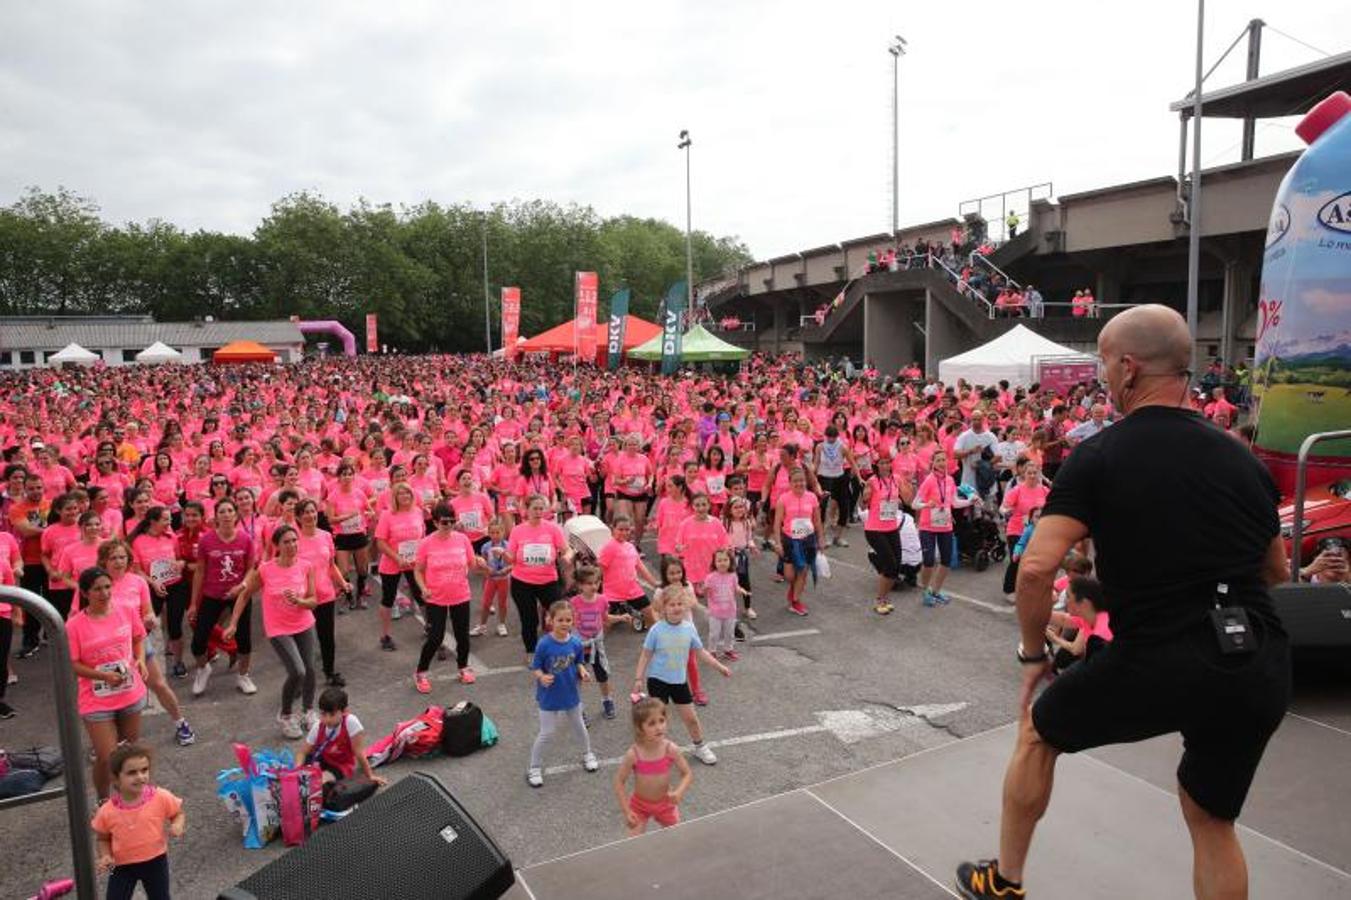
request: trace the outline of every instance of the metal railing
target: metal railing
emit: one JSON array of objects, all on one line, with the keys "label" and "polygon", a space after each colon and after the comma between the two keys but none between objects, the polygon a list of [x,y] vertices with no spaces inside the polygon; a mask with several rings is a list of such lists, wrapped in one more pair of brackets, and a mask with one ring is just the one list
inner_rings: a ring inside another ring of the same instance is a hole
[{"label": "metal railing", "polygon": [[[1049,199],[1054,196],[1053,183],[1045,182],[964,201],[959,204],[959,219],[974,213],[985,219],[988,227],[992,217],[985,215],[985,204],[990,201],[999,200],[999,214],[995,220],[1000,241],[1008,239],[1006,219],[1010,207],[1014,205],[1009,202],[1010,198],[1023,199],[1024,203],[1018,204],[1029,218],[1033,201],[1039,199]],[[989,237],[994,240],[996,232],[995,228],[989,228]],[[1031,226],[1025,219],[1020,225]]]},{"label": "metal railing", "polygon": [[1297,457],[1296,481],[1291,540],[1292,544],[1290,562],[1292,582],[1298,583],[1302,560],[1301,547],[1303,536],[1303,518],[1305,502],[1308,457],[1313,445],[1325,441],[1351,438],[1351,429],[1328,432],[1314,433],[1305,438],[1300,447]]},{"label": "metal railing", "polygon": [[954,289],[958,292],[978,301],[985,307],[985,315],[991,319],[995,318],[995,307],[983,294],[969,284],[963,285],[960,275],[947,265],[939,258],[930,253],[929,257],[931,266],[935,266],[945,272],[954,282]]},{"label": "metal railing", "polygon": [[10,603],[39,620],[48,639],[48,650],[54,685],[54,697],[65,787],[44,790],[34,794],[0,801],[0,811],[15,807],[65,798],[77,895],[80,900],[96,900],[95,860],[88,805],[85,758],[79,727],[80,721],[70,655],[63,618],[47,600],[24,589],[0,585],[0,601]]},{"label": "metal railing", "polygon": [[983,265],[990,270],[1004,278],[1005,283],[1021,291],[1023,286],[985,256],[976,251],[972,251],[969,256],[969,260],[973,267],[977,265]]}]

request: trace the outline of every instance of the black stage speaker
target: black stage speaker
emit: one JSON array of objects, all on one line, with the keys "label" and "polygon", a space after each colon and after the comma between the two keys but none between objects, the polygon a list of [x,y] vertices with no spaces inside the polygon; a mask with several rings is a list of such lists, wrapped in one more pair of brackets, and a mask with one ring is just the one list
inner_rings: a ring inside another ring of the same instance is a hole
[{"label": "black stage speaker", "polygon": [[383,790],[341,821],[323,827],[305,842],[219,895],[219,900],[479,900],[496,900],[514,885],[513,866],[500,850],[435,777],[419,771]]}]

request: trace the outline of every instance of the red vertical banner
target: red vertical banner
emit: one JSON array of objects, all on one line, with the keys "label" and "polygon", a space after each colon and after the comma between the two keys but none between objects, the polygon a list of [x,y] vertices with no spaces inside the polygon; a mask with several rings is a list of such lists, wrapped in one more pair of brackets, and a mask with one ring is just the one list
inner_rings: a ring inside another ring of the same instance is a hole
[{"label": "red vertical banner", "polygon": [[580,361],[594,364],[596,358],[597,340],[598,278],[596,272],[576,272],[575,277],[575,288],[576,306],[575,327],[577,356]]},{"label": "red vertical banner", "polygon": [[520,287],[501,287],[501,313],[502,317],[501,330],[504,353],[504,357],[509,360],[513,360],[517,354],[517,345],[519,334],[520,310]]},{"label": "red vertical banner", "polygon": [[365,321],[366,343],[366,349],[367,353],[374,354],[378,352],[379,348],[378,333],[378,316],[374,313],[367,313]]}]

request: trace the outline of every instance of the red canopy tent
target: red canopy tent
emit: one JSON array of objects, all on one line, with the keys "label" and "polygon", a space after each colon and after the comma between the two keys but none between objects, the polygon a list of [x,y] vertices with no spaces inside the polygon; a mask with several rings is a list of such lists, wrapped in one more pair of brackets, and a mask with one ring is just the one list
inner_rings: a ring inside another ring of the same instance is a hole
[{"label": "red canopy tent", "polygon": [[[535,353],[572,354],[576,348],[575,319],[554,327],[518,345],[518,352]],[[626,326],[623,348],[626,352],[650,340],[661,332],[660,326],[629,314],[626,318]],[[607,363],[608,351],[606,335],[608,320],[603,319],[597,323],[597,343],[596,364],[602,366]]]},{"label": "red canopy tent", "polygon": [[227,363],[234,363],[275,362],[276,354],[271,349],[254,341],[240,340],[229,343],[215,351],[212,357],[213,362],[218,364]]}]

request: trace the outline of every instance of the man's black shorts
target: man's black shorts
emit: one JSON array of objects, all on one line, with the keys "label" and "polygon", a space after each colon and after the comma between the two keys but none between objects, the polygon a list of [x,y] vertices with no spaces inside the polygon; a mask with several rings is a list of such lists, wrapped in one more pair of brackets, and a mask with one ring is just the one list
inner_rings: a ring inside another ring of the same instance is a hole
[{"label": "man's black shorts", "polygon": [[1177,771],[1178,781],[1196,803],[1215,817],[1232,820],[1238,817],[1267,742],[1284,717],[1291,691],[1289,643],[1282,630],[1253,613],[1250,618],[1261,646],[1252,655],[1226,658],[1220,651],[1208,620],[1167,642],[1142,645],[1112,644],[1059,675],[1032,706],[1032,720],[1037,733],[1049,746],[1069,754],[1109,744],[1133,742],[1180,731],[1184,740],[1184,752]]},{"label": "man's black shorts", "polygon": [[672,684],[649,676],[646,683],[648,696],[666,703],[673,703],[679,705],[687,705],[693,702],[692,694],[688,683]]}]

